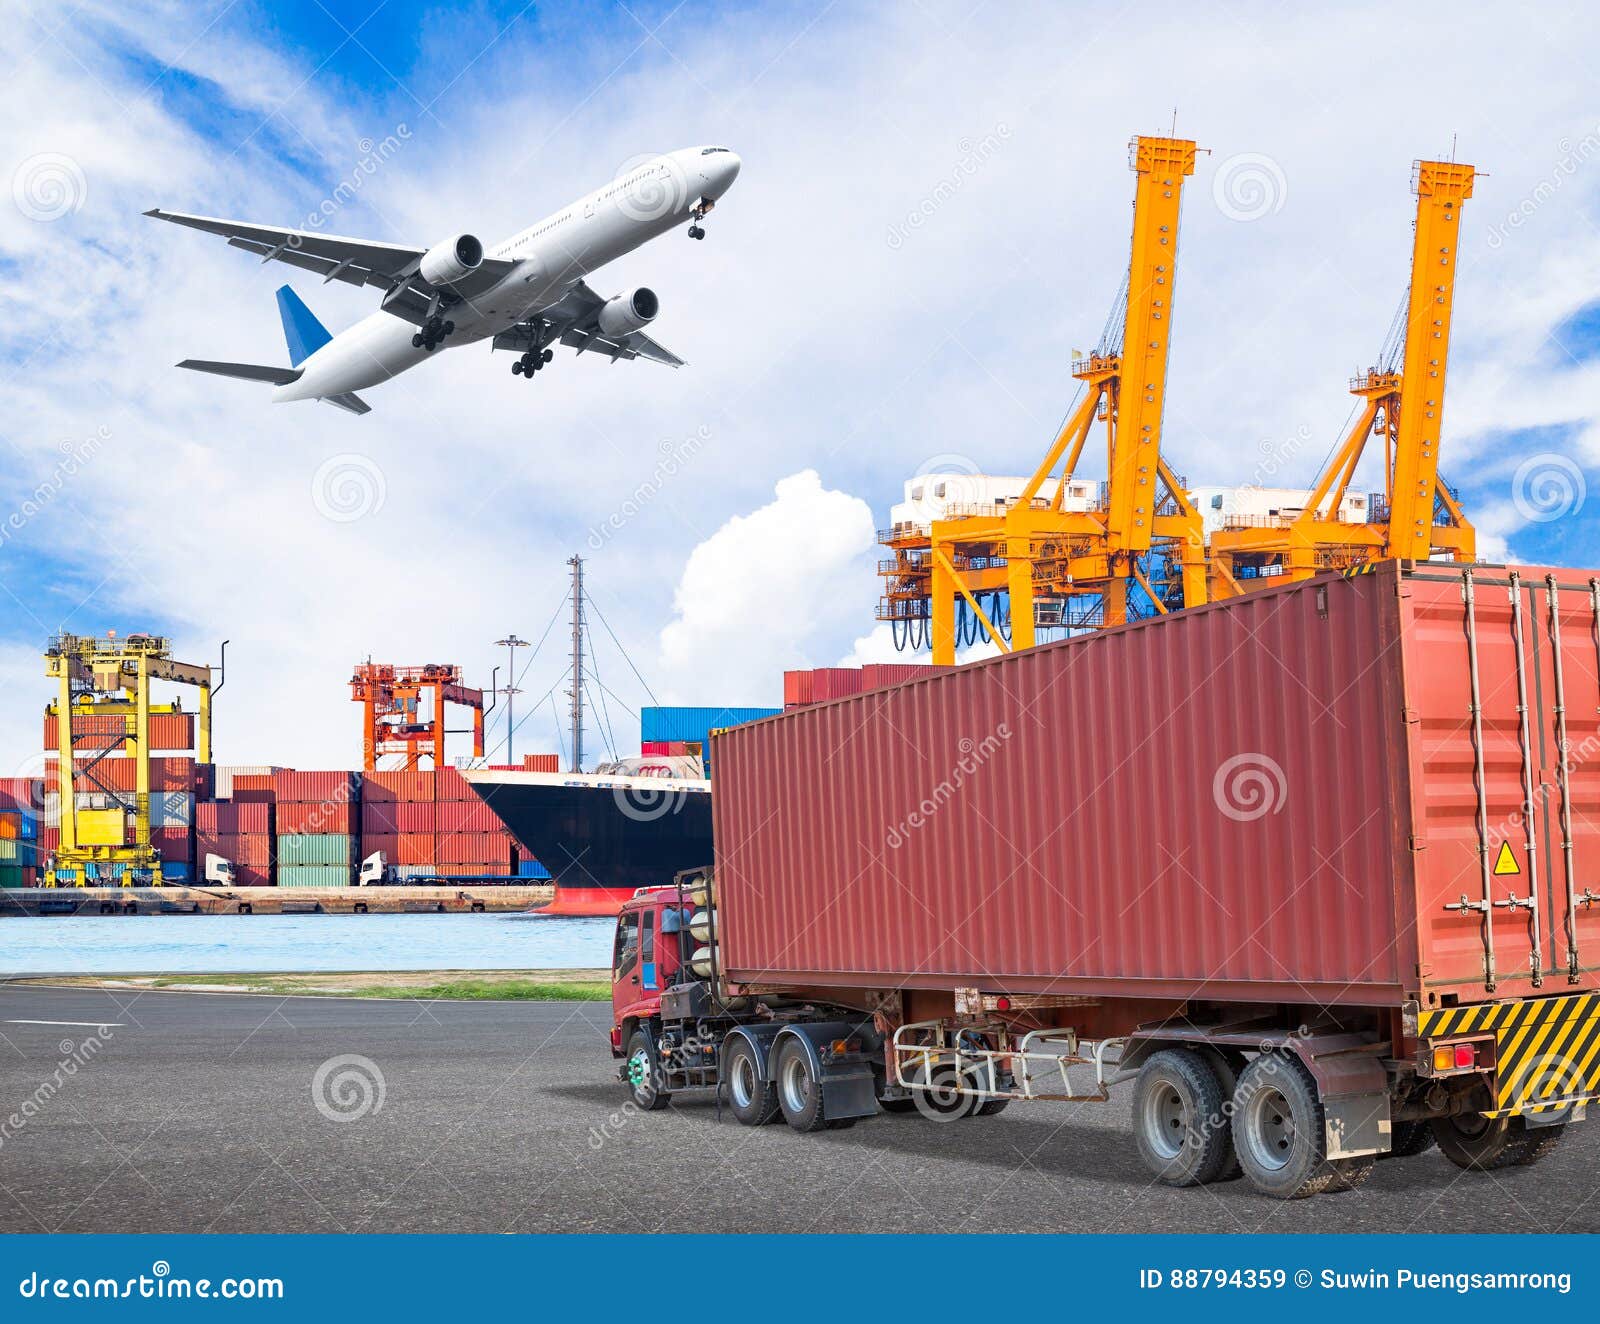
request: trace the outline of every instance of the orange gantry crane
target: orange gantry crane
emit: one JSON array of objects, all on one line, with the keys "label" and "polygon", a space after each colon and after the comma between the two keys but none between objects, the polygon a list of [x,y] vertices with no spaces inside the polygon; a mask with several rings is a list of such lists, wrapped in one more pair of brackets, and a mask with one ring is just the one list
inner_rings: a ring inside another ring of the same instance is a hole
[{"label": "orange gantry crane", "polygon": [[[1130,581],[1139,584],[1157,613],[1206,601],[1207,583],[1202,517],[1160,454],[1182,185],[1195,169],[1196,143],[1173,138],[1137,137],[1130,146],[1130,165],[1137,177],[1125,304],[1095,351],[1072,365],[1085,390],[1035,472],[1015,501],[951,512],[927,526],[889,529],[879,539],[894,555],[879,565],[887,586],[877,616],[892,622],[927,620],[934,664],[955,662],[957,598],[965,601],[988,638],[1004,651],[1033,646],[1037,626],[1088,627],[1116,625],[1127,619]],[[1104,424],[1109,476],[1098,502],[1068,502],[1073,476],[1095,423]],[[985,592],[993,605],[1004,592],[1009,605],[1010,639],[979,603]]]},{"label": "orange gantry crane", "polygon": [[463,685],[460,668],[452,664],[401,666],[374,663],[370,660],[355,667],[350,683],[352,699],[363,705],[363,770],[377,771],[379,758],[399,756],[399,770],[418,770],[426,756],[434,769],[445,767],[446,704],[471,709],[473,717],[474,758],[484,756],[484,692]]},{"label": "orange gantry crane", "polygon": [[[1227,597],[1258,586],[1303,580],[1322,568],[1346,569],[1379,559],[1426,560],[1436,555],[1467,562],[1475,560],[1475,531],[1438,472],[1442,414],[1457,265],[1461,206],[1473,194],[1474,167],[1453,162],[1419,161],[1414,165],[1413,186],[1417,201],[1411,276],[1402,338],[1386,348],[1377,365],[1351,380],[1350,391],[1364,403],[1301,510],[1278,516],[1242,515],[1227,518],[1211,538],[1212,596]],[[1342,503],[1372,436],[1385,438],[1385,490],[1383,508],[1370,510],[1367,524],[1339,519]]]}]

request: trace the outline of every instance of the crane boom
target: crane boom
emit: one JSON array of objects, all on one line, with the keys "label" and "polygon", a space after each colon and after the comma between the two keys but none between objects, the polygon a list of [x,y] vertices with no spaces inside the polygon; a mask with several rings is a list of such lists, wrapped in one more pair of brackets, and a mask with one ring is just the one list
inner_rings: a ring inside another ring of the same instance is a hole
[{"label": "crane boom", "polygon": [[1454,163],[1422,161],[1417,164],[1414,186],[1418,199],[1403,366],[1404,382],[1399,407],[1386,556],[1426,561],[1431,554],[1446,369],[1457,266],[1461,203],[1472,196],[1474,168]]}]

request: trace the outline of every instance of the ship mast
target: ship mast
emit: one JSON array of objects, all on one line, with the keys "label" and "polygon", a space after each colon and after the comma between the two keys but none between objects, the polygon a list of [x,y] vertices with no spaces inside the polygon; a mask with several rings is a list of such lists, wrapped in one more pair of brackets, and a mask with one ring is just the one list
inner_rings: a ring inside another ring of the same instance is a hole
[{"label": "ship mast", "polygon": [[583,706],[583,563],[581,557],[574,555],[568,562],[572,572],[571,599],[572,605],[571,628],[572,633],[571,642],[572,653],[571,668],[570,709],[572,761],[570,771],[582,772]]}]

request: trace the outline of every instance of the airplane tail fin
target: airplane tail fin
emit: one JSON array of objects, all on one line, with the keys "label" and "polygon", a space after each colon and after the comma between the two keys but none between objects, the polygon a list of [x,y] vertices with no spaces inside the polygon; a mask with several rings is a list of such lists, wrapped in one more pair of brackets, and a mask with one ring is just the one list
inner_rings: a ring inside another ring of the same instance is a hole
[{"label": "airplane tail fin", "polygon": [[297,368],[304,360],[331,340],[331,335],[289,285],[279,287],[276,295],[284,334],[292,366]]}]

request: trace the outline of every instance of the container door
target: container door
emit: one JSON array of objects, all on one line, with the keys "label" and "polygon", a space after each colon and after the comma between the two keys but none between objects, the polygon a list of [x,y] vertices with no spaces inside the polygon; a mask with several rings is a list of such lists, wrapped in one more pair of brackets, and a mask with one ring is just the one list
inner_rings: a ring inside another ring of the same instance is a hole
[{"label": "container door", "polygon": [[1463,1001],[1596,987],[1600,982],[1600,581],[1571,571],[1488,567],[1449,569],[1428,565],[1405,577],[1401,591],[1410,597],[1405,636],[1408,718],[1412,739],[1419,958],[1423,983],[1440,996],[1451,990]]}]

